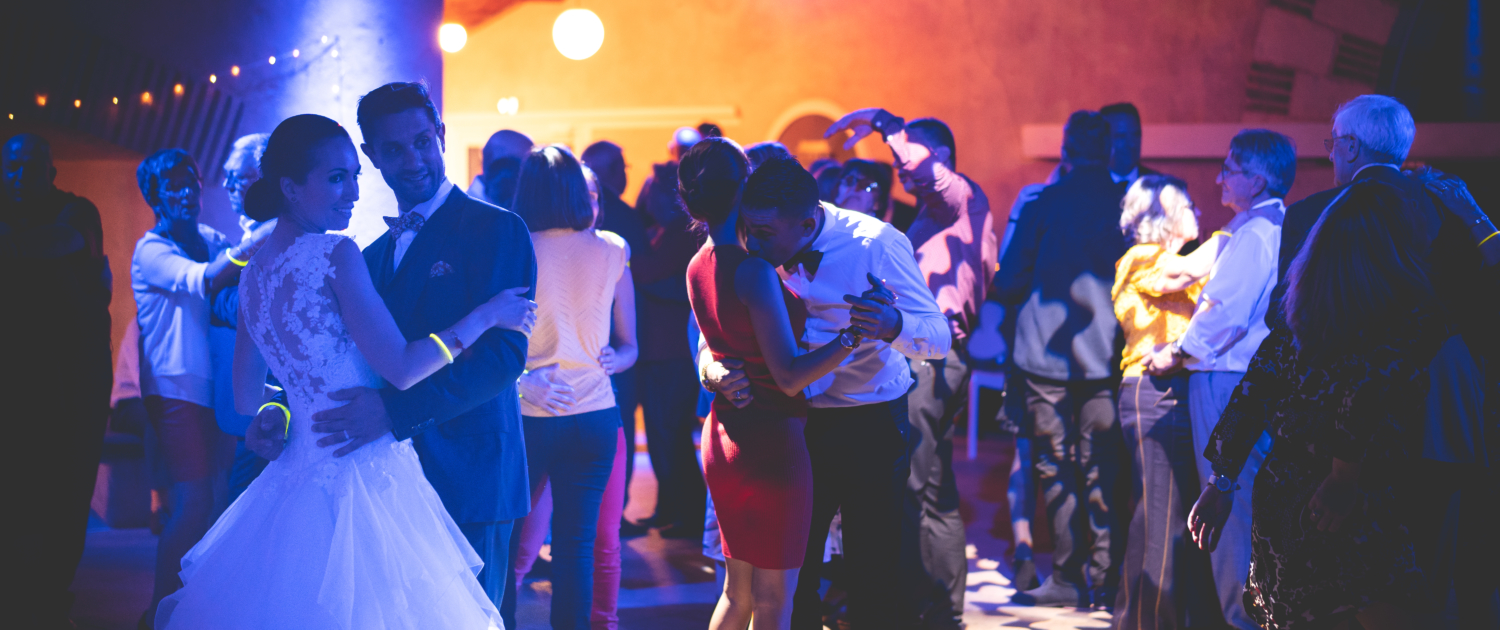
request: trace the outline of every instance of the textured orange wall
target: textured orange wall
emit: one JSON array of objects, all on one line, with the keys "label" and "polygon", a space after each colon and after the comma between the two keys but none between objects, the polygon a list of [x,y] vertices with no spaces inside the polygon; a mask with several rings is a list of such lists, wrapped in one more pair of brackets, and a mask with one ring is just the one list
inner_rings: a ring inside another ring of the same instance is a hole
[{"label": "textured orange wall", "polygon": [[[881,105],[905,117],[936,116],[951,124],[958,138],[959,169],[981,184],[1002,220],[1018,187],[1044,178],[1054,164],[1021,156],[1019,126],[1025,123],[1059,123],[1072,111],[1118,101],[1135,101],[1147,123],[1242,121],[1247,67],[1254,56],[1265,3],[1251,0],[1075,0],[863,1],[853,0],[708,0],[688,3],[663,0],[592,0],[584,6],[599,14],[607,29],[603,48],[592,58],[577,62],[562,57],[551,44],[552,21],[567,5],[527,1],[470,30],[468,47],[445,57],[444,83],[446,115],[494,114],[498,98],[517,96],[522,114],[580,109],[727,106],[738,107],[740,124],[726,127],[727,134],[745,143],[769,139],[773,122],[790,106],[809,99],[826,99],[845,109]],[[649,162],[663,160],[670,129],[598,129],[590,137],[615,140],[625,148],[633,190],[649,172]],[[1228,218],[1213,182],[1218,164],[1201,161],[1155,164],[1186,178],[1210,228]],[[456,181],[468,171],[465,147],[481,145],[490,128],[450,136],[449,166]],[[1293,198],[1328,187],[1332,180],[1325,163],[1306,162]],[[554,126],[537,133],[561,141],[568,137]],[[1385,5],[1379,0],[1339,0],[1343,4]]]}]

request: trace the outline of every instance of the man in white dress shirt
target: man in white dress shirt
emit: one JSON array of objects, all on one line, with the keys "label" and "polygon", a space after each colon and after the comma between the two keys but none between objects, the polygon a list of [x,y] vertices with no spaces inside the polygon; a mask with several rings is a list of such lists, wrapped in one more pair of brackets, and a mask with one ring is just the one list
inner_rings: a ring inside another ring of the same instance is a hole
[{"label": "man in white dress shirt", "polygon": [[[862,328],[866,340],[842,365],[804,390],[810,407],[805,438],[813,467],[814,505],[807,553],[798,581],[792,623],[794,629],[821,629],[820,569],[825,538],[834,512],[843,509],[843,537],[849,582],[849,620],[855,627],[908,628],[917,624],[917,608],[913,578],[896,568],[915,565],[916,512],[904,502],[914,436],[908,417],[907,391],[914,385],[907,359],[925,360],[946,358],[953,342],[948,319],[939,309],[916,262],[912,246],[903,234],[877,218],[823,204],[810,227],[798,250],[778,272],[787,287],[804,301],[809,314],[800,344],[811,350],[834,341],[844,327]],[[744,388],[742,371],[731,371],[704,352],[698,361],[708,388],[727,394]],[[742,211],[741,220],[751,249],[773,240],[782,223],[770,212]]]},{"label": "man in white dress shirt", "polygon": [[[1148,371],[1158,374],[1184,367],[1189,370],[1189,401],[1191,424],[1200,482],[1207,485],[1212,468],[1202,454],[1213,431],[1258,348],[1270,332],[1265,319],[1277,281],[1282,225],[1287,210],[1283,200],[1296,176],[1296,150],[1290,138],[1267,129],[1244,130],[1235,136],[1216,182],[1222,187],[1222,202],[1236,213],[1223,230],[1232,235],[1213,266],[1191,322],[1182,336],[1148,359]],[[1252,451],[1237,481],[1240,487],[1234,494],[1236,505],[1212,558],[1215,589],[1227,623],[1248,630],[1258,627],[1242,606],[1242,594],[1251,556],[1251,487],[1271,444],[1269,435],[1263,435]]]}]

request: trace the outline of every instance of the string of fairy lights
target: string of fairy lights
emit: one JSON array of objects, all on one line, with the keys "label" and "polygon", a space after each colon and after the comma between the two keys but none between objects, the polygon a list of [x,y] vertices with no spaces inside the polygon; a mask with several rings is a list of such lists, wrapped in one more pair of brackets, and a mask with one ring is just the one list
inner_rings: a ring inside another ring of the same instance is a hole
[{"label": "string of fairy lights", "polygon": [[[218,72],[209,73],[206,78],[209,84],[219,86],[222,80],[225,86],[234,86],[233,91],[242,96],[262,90],[269,85],[308,71],[320,60],[328,58],[336,64],[336,78],[329,87],[337,105],[341,108],[344,77],[343,56],[341,52],[339,35],[324,35],[307,43],[260,59],[232,65],[222,75]],[[149,107],[155,105],[159,98],[167,96],[154,93],[150,87],[142,85],[105,98],[87,99],[81,96],[69,99],[42,92],[35,94],[34,103],[38,111],[62,103],[80,111],[87,106],[118,107],[124,101],[134,101],[143,106]],[[187,93],[187,86],[181,81],[176,81],[170,89],[172,98],[181,98]],[[7,118],[14,121],[17,117],[17,112],[7,112]]]},{"label": "string of fairy lights", "polygon": [[[233,92],[245,96],[260,91],[271,83],[285,80],[310,69],[315,62],[326,57],[336,62],[337,79],[329,86],[337,107],[342,111],[342,98],[344,70],[339,37],[324,34],[313,42],[258,60],[230,66],[225,77],[216,72],[207,75],[208,84],[217,86],[221,79],[236,86]],[[604,39],[604,25],[598,16],[588,9],[574,8],[563,11],[554,22],[552,33],[554,44],[560,53],[569,59],[584,60],[594,55],[602,46]],[[55,101],[70,102],[73,108],[81,110],[86,106],[119,107],[123,99],[136,99],[141,106],[152,107],[158,98],[149,87],[143,85],[108,98],[107,104],[103,100],[89,101],[81,96],[57,99],[46,93],[36,93],[34,103],[42,111]],[[455,54],[464,48],[469,36],[462,25],[450,23],[441,26],[438,35],[440,49]],[[497,106],[500,113],[515,115],[520,106],[516,96],[499,99]],[[182,82],[175,82],[171,89],[172,97],[182,98],[188,89]],[[8,119],[16,120],[16,112],[7,112]],[[278,64],[290,70],[277,71]]]}]

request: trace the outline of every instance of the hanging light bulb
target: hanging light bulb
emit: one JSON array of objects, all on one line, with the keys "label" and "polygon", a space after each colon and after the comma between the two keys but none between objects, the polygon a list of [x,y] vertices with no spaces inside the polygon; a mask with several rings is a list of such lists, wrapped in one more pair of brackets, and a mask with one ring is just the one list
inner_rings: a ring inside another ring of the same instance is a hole
[{"label": "hanging light bulb", "polygon": [[73,104],[74,104],[75,109],[77,108],[81,108],[81,100],[77,99],[76,98]]},{"label": "hanging light bulb", "polygon": [[231,71],[231,76],[238,77],[240,73],[240,67],[236,65],[237,66],[232,66]]},{"label": "hanging light bulb", "polygon": [[462,25],[454,23],[448,23],[442,25],[439,30],[439,44],[441,49],[449,53],[456,53],[463,49],[467,41],[467,34],[466,30]]},{"label": "hanging light bulb", "polygon": [[209,78],[211,84],[216,83],[217,79],[216,75],[212,74],[211,74]]},{"label": "hanging light bulb", "polygon": [[150,92],[148,91],[141,94],[140,100],[143,105],[151,105],[153,102],[153,98]]},{"label": "hanging light bulb", "polygon": [[570,9],[561,13],[555,21],[553,29],[553,41],[559,52],[569,59],[580,60],[589,58],[599,50],[604,40],[604,25],[596,14],[586,9]]},{"label": "hanging light bulb", "polygon": [[268,61],[270,65],[275,65],[276,61],[277,61],[275,56],[270,56]]},{"label": "hanging light bulb", "polygon": [[174,95],[181,96],[184,92],[184,86],[180,83],[174,85],[173,91]]},{"label": "hanging light bulb", "polygon": [[300,56],[300,49],[293,49],[292,54],[293,58],[299,58]]}]

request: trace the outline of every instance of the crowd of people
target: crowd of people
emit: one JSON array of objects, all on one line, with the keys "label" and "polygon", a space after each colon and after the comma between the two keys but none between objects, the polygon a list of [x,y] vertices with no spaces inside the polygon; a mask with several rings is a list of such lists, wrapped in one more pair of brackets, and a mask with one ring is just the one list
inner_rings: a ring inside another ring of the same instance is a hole
[{"label": "crowd of people", "polygon": [[[154,592],[140,627],[514,627],[520,585],[551,536],[552,628],[616,628],[622,539],[646,533],[701,541],[719,564],[722,591],[709,628],[962,628],[969,559],[951,453],[973,368],[993,359],[1008,375],[1001,425],[1016,445],[1010,485],[1014,604],[1109,609],[1116,628],[1477,627],[1498,620],[1494,544],[1480,531],[1497,487],[1486,455],[1495,305],[1487,290],[1500,264],[1500,233],[1457,179],[1428,169],[1402,170],[1416,132],[1408,110],[1389,96],[1358,96],[1335,111],[1328,149],[1337,187],[1289,205],[1298,151],[1286,135],[1247,128],[1230,141],[1217,183],[1232,220],[1206,236],[1184,180],[1142,166],[1140,113],[1124,102],[1068,117],[1059,165],[1046,183],[1024,187],[998,233],[985,192],[958,169],[956,136],[943,121],[864,108],[827,129],[850,146],[873,134],[889,148],[892,160],[819,160],[806,168],[779,142],[739,145],[711,123],[678,129],[631,206],[622,148],[605,140],[575,152],[502,129],[483,147],[483,169],[464,190],[446,177],[443,121],[422,83],[390,83],[359,100],[359,147],[336,121],[308,113],[236,141],[222,172],[242,232],[231,238],[200,222],[203,169],[190,153],[168,148],[144,159],[136,178],[157,222],[138,242],[129,267],[137,314],[120,354],[109,401],[109,274],[97,208],[56,188],[47,141],[24,134],[5,143],[0,256],[46,264],[6,279],[17,294],[71,293],[28,310],[28,353],[77,375],[78,395],[46,402],[61,421],[24,426],[57,474],[32,492],[58,545],[27,549],[38,628],[64,623],[108,409],[139,405],[161,506]],[[343,235],[358,201],[361,151],[399,201],[386,233],[362,251]],[[658,493],[654,517],[625,520],[639,409]],[[1051,531],[1052,566],[1037,570],[1031,525],[1039,499]],[[1001,356],[975,359],[969,341],[986,333],[1003,339]],[[48,370],[6,381],[23,405]],[[917,203],[906,206],[891,193],[898,182]]]}]

